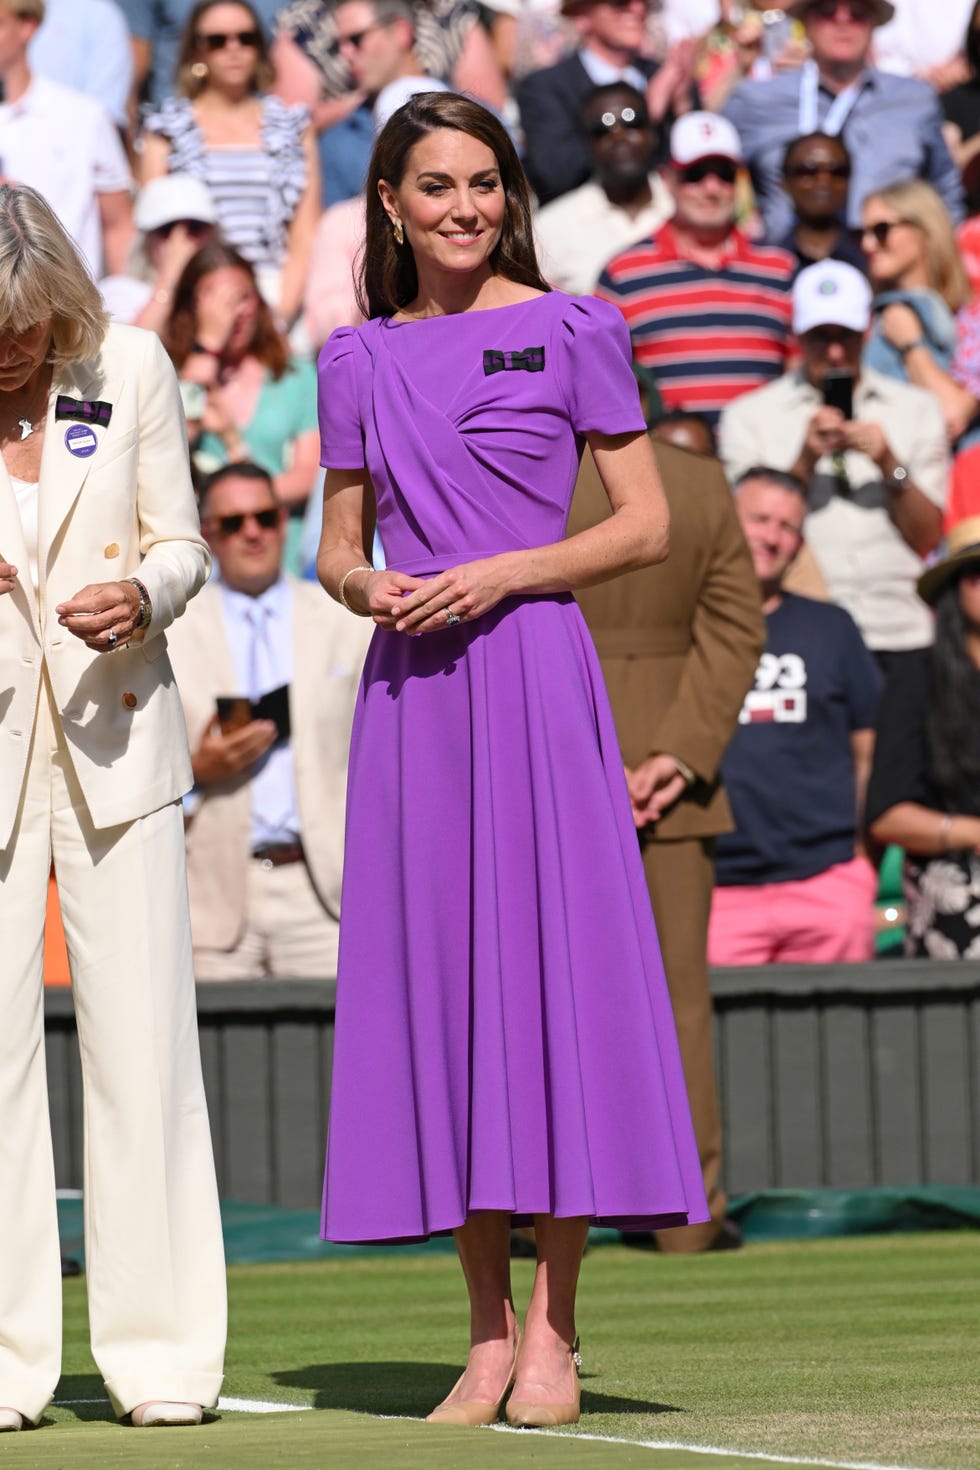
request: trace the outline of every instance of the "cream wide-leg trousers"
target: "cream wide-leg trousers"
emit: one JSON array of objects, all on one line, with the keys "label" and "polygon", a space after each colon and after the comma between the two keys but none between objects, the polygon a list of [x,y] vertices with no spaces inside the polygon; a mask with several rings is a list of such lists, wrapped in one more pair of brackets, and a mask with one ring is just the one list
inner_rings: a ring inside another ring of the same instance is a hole
[{"label": "cream wide-leg trousers", "polygon": [[49,867],[54,860],[69,956],[81,1054],[84,1107],[84,1213],[91,1348],[117,1415],[151,1398],[215,1405],[221,1384],[226,1325],[224,1260],[212,1148],[201,1072],[187,903],[182,815],[179,803],[118,827],[94,829],[89,818],[45,678],[41,688],[25,787],[11,842],[0,853],[0,1403],[36,1422],[53,1395],[61,1372],[61,1274],[43,1036],[43,932]]}]

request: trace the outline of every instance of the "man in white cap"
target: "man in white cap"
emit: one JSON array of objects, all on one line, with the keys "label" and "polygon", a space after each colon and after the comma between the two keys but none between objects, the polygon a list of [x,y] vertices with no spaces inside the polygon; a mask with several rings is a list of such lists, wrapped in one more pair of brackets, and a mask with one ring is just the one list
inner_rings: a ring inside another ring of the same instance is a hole
[{"label": "man in white cap", "polygon": [[871,288],[861,273],[845,263],[828,259],[801,272],[793,288],[793,324],[803,354],[800,368],[732,404],[723,415],[720,430],[720,452],[732,481],[759,463],[793,473],[807,488],[806,538],[834,600],[849,611],[886,674],[910,651],[927,646],[932,640],[931,618],[914,590],[924,559],[939,543],[949,467],[946,435],[941,409],[933,394],[862,366],[862,349],[871,314]]},{"label": "man in white cap", "polygon": [[778,377],[786,367],[791,316],[790,294],[796,259],[783,249],[752,244],[735,225],[735,184],[741,157],[740,139],[731,124],[711,112],[692,112],[677,120],[670,133],[670,163],[663,174],[674,203],[674,216],[651,237],[612,258],[599,278],[596,294],[618,306],[629,325],[635,362],[652,372],[666,409],[701,412],[713,423],[731,400]]},{"label": "man in white cap", "polygon": [[938,189],[955,220],[963,217],[963,201],[959,175],[942,136],[943,112],[935,91],[925,82],[880,71],[870,64],[875,29],[892,18],[895,8],[889,0],[793,0],[786,13],[802,21],[812,54],[802,67],[777,73],[772,79],[742,83],[723,110],[740,134],[769,239],[782,239],[793,226],[792,205],[779,184],[785,150],[795,138],[817,131],[842,137],[854,160],[848,199],[847,222],[852,228],[859,224],[862,201],[870,194],[903,178],[922,177]]}]

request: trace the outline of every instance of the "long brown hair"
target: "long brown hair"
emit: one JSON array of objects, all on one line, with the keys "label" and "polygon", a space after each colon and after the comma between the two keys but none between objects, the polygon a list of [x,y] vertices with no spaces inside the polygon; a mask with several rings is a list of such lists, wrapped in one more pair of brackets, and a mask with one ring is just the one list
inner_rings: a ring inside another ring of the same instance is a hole
[{"label": "long brown hair", "polygon": [[469,98],[451,92],[418,93],[393,114],[380,133],[373,150],[366,185],[366,232],[357,285],[357,303],[365,317],[390,316],[414,299],[418,291],[418,278],[413,254],[408,243],[397,245],[377,188],[381,180],[396,189],[402,181],[410,151],[421,139],[438,129],[448,129],[465,133],[487,146],[495,156],[506,201],[501,236],[489,259],[494,275],[544,291],[551,289],[540,273],[534,248],[528,187],[517,153],[505,129],[493,114]]},{"label": "long brown hair", "polygon": [[198,43],[198,24],[205,13],[219,4],[234,3],[247,11],[251,17],[252,27],[259,35],[259,44],[256,50],[256,62],[249,88],[253,94],[267,92],[273,84],[275,73],[261,20],[249,0],[198,0],[190,12],[181,33],[175,78],[178,95],[191,99],[197,97],[207,86],[208,77],[194,75],[193,66],[205,60]]},{"label": "long brown hair", "polygon": [[175,289],[173,305],[163,336],[164,344],[178,372],[190,354],[197,336],[197,291],[201,281],[208,275],[220,269],[233,268],[246,273],[258,297],[258,310],[252,343],[249,348],[249,354],[260,360],[275,380],[281,378],[288,367],[289,357],[287,346],[275,323],[271,310],[258,291],[253,266],[232,247],[213,240],[197,251],[186,264]]}]

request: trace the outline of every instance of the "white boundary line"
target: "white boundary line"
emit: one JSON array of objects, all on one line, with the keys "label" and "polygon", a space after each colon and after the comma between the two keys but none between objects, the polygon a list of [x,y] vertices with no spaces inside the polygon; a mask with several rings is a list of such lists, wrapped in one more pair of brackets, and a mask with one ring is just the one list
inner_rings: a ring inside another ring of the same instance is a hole
[{"label": "white boundary line", "polygon": [[[564,1438],[694,1454],[739,1458],[769,1463],[819,1467],[823,1470],[916,1470],[916,1467],[892,1465],[869,1461],[840,1461],[823,1458],[813,1458],[675,1441],[639,1441],[627,1438],[585,1433],[559,1436],[548,1430],[533,1430],[529,1432],[546,1437]],[[217,1406],[217,1411],[262,1414],[282,1412],[306,1412],[315,1406],[231,1397],[220,1397]],[[103,1404],[108,1406],[108,1399],[54,1400],[55,1407]],[[500,1433],[527,1435],[528,1430],[501,1423],[489,1427]],[[421,1423],[414,1415],[374,1415],[379,1419]]]}]

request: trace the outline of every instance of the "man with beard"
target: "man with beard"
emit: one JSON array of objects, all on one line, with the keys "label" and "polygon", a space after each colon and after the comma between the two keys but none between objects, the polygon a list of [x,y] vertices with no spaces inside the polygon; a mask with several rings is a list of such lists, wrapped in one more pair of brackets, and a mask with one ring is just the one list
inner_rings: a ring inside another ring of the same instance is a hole
[{"label": "man with beard", "polygon": [[673,201],[659,173],[651,167],[658,140],[643,94],[627,83],[617,82],[594,88],[585,98],[580,115],[594,165],[593,178],[542,208],[536,217],[535,230],[543,272],[553,285],[572,294],[591,294],[605,263],[628,246],[653,234],[673,214]]}]

